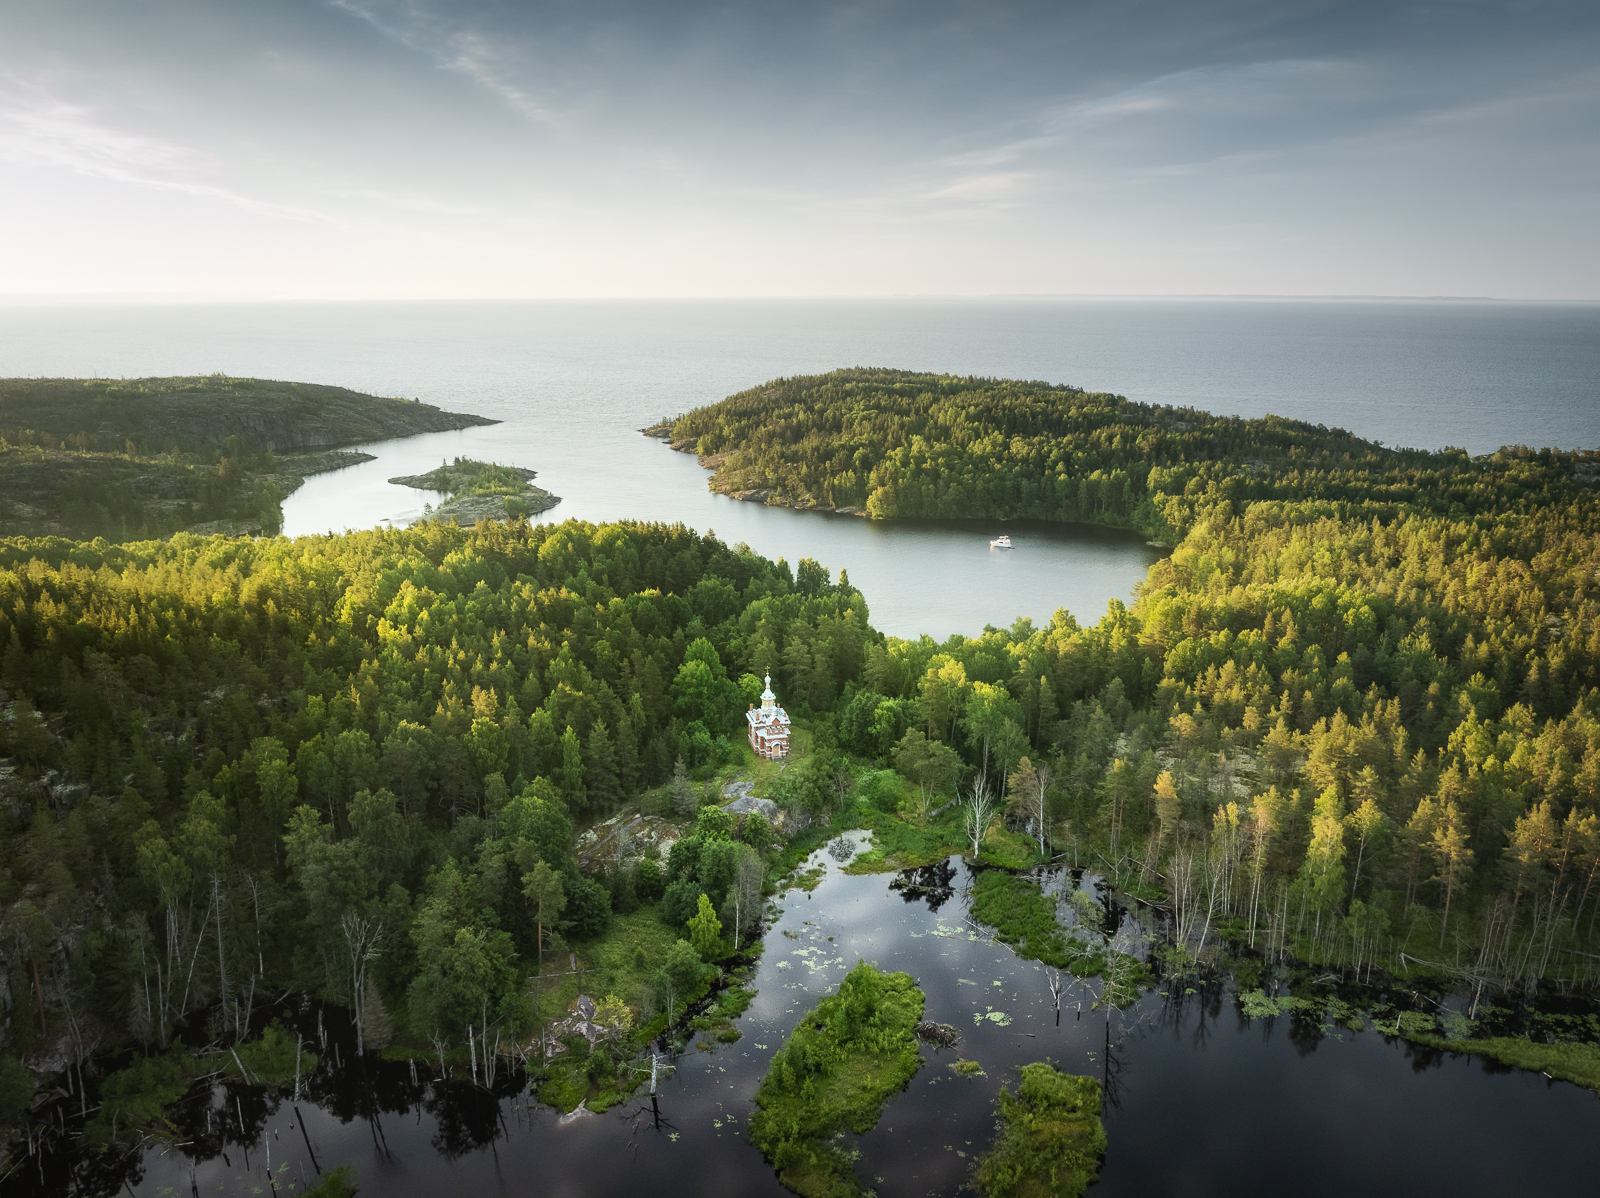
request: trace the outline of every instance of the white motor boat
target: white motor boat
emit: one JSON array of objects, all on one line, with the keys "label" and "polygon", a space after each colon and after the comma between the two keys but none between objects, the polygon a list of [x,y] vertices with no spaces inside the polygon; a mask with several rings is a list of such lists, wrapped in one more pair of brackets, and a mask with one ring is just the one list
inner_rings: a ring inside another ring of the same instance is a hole
[{"label": "white motor boat", "polygon": [[1008,549],[1014,548],[1008,535],[1001,535],[999,538],[990,540],[991,548]]}]

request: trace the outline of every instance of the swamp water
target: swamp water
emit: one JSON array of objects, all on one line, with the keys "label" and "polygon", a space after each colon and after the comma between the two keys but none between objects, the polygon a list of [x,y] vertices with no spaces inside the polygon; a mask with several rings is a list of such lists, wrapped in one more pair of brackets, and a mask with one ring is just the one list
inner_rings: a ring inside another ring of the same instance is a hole
[{"label": "swamp water", "polygon": [[[837,841],[806,863],[825,870],[815,890],[782,895],[752,982],[759,996],[736,1024],[743,1036],[734,1044],[691,1043],[661,1087],[659,1124],[644,1094],[603,1114],[569,1121],[535,1103],[516,1073],[492,1092],[457,1079],[441,1086],[428,1068],[355,1057],[353,1032],[333,1008],[303,1007],[292,1019],[315,1048],[320,1018],[328,1039],[322,1065],[295,1102],[274,1092],[235,1084],[200,1090],[176,1120],[192,1144],[149,1150],[130,1168],[65,1152],[30,1161],[0,1185],[0,1194],[189,1195],[299,1193],[324,1169],[352,1163],[369,1195],[528,1194],[778,1195],[786,1192],[744,1134],[753,1095],[793,1024],[861,958],[911,973],[927,995],[926,1017],[958,1027],[963,1040],[957,1051],[924,1049],[925,1065],[858,1144],[857,1173],[884,1198],[955,1194],[993,1135],[995,1092],[1023,1063],[1048,1058],[1068,1072],[1111,1076],[1105,1120],[1110,1145],[1096,1195],[1280,1195],[1289,1184],[1297,1195],[1584,1193],[1600,1167],[1600,1099],[1576,1086],[1300,1016],[1247,1020],[1228,984],[1164,981],[1112,1020],[1110,1062],[1104,1013],[1090,1010],[1099,981],[1064,991],[1059,1021],[1042,965],[1018,958],[966,917],[971,874],[958,858],[905,875],[846,875],[847,848]],[[1116,948],[1138,955],[1150,941],[1139,915],[1112,907]],[[983,1075],[961,1078],[950,1069],[958,1055],[979,1062]],[[1064,870],[1043,879],[1053,891],[1075,884]],[[866,835],[845,838],[858,850]]]}]

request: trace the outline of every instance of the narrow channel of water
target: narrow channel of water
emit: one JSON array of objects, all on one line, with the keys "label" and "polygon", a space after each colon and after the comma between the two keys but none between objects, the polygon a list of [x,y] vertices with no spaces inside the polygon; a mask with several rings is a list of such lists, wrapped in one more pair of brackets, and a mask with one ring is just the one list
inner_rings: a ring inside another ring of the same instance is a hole
[{"label": "narrow channel of water", "polygon": [[[1110,1061],[1104,1013],[1091,1010],[1096,982],[1066,992],[1059,1022],[1042,966],[1018,958],[966,918],[970,873],[959,859],[918,872],[911,887],[896,875],[851,876],[823,849],[811,861],[828,869],[815,891],[782,895],[753,984],[760,991],[732,1045],[691,1045],[662,1089],[659,1127],[646,1099],[563,1126],[556,1112],[535,1105],[516,1077],[494,1094],[461,1081],[440,1085],[427,1069],[354,1058],[349,1030],[330,1016],[327,1060],[298,1105],[249,1087],[219,1086],[210,1094],[209,1140],[147,1153],[125,1187],[137,1195],[267,1193],[266,1143],[281,1192],[340,1162],[356,1165],[367,1193],[426,1198],[445,1193],[575,1195],[646,1192],[665,1196],[781,1194],[772,1172],[744,1137],[753,1094],[794,1022],[863,958],[912,973],[927,995],[926,1015],[961,1030],[960,1055],[980,1062],[985,1075],[962,1078],[949,1069],[957,1053],[924,1050],[924,1067],[860,1143],[859,1172],[886,1198],[955,1194],[992,1135],[995,1095],[1021,1064],[1047,1058],[1066,1070],[1109,1077],[1108,1152],[1097,1195],[1279,1195],[1286,1184],[1306,1196],[1588,1192],[1600,1163],[1600,1099],[1576,1086],[1462,1057],[1416,1050],[1399,1040],[1296,1018],[1248,1021],[1239,1013],[1228,984],[1164,983],[1112,1020]],[[71,1192],[63,1170],[42,1187],[19,1177],[0,1185],[0,1194],[125,1193],[118,1173],[79,1159]],[[1146,930],[1134,912],[1118,934],[1133,949]],[[299,1017],[302,1032],[314,1037],[318,1015],[308,1006]],[[207,1124],[203,1108],[184,1116],[185,1128]]]}]

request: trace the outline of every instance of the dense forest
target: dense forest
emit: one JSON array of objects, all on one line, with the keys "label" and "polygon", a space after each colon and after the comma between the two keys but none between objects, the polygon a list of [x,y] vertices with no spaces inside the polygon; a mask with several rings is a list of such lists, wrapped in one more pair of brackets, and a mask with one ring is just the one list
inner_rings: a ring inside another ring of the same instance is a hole
[{"label": "dense forest", "polygon": [[206,532],[276,532],[281,526],[280,502],[308,475],[365,459],[326,451],[360,442],[494,423],[481,417],[448,412],[418,402],[376,397],[338,387],[218,376],[127,379],[0,379],[0,535],[52,534],[123,541],[202,527]]},{"label": "dense forest", "polygon": [[[1171,919],[1160,968],[1204,968],[1264,951],[1354,971],[1391,970],[1496,990],[1594,985],[1600,909],[1600,551],[1588,456],[1509,448],[1487,458],[1388,450],[1335,430],[1156,409],[1043,385],[858,371],[772,384],[683,418],[677,431],[746,480],[864,502],[882,514],[1046,515],[1133,526],[1177,544],[1126,604],[1086,627],[1067,614],[940,642],[881,637],[850,580],[806,559],[792,569],[679,527],[495,522],[283,540],[188,536],[118,545],[51,538],[0,540],[0,949],[4,962],[0,1121],[23,1122],[35,1082],[114,1050],[161,1062],[183,1048],[249,1040],[260,995],[296,989],[342,1003],[421,1059],[508,1042],[537,1045],[580,1024],[612,1050],[540,1093],[564,1109],[619,1082],[629,1051],[676,1019],[760,922],[760,898],[807,850],[845,826],[874,829],[868,867],[920,864],[954,850],[1012,866],[1053,858],[1094,868]],[[782,837],[760,816],[729,817],[706,782],[752,766],[738,731],[767,671],[796,723],[796,759],[759,780],[784,815]],[[604,1008],[556,1025],[527,985],[552,948],[576,946],[600,962]],[[592,824],[641,807],[679,829],[671,851],[619,866],[578,852]],[[98,1147],[132,1134],[131,1098],[84,1133]],[[731,990],[711,1014],[729,1019],[742,1008]]]},{"label": "dense forest", "polygon": [[[9,1054],[62,1048],[70,1065],[129,1040],[162,1049],[200,1012],[213,1034],[246,1035],[253,1001],[269,987],[305,989],[383,1011],[419,1044],[460,1044],[468,1026],[524,1035],[532,1023],[524,979],[549,945],[601,936],[612,916],[610,879],[582,876],[574,854],[574,823],[611,811],[626,797],[713,767],[731,752],[727,735],[756,683],[738,672],[781,661],[795,688],[825,708],[857,674],[872,634],[860,595],[807,561],[799,573],[675,526],[484,523],[472,531],[434,522],[421,530],[282,540],[177,537],[121,547],[56,540],[0,542],[0,614],[4,848],[0,852]],[[673,880],[695,888],[676,927],[736,886],[747,843],[733,840],[712,807],[673,851]],[[699,956],[664,979],[682,997],[701,985]],[[663,897],[655,862],[638,883],[646,901]],[[737,916],[746,924],[758,914],[747,895]]]}]

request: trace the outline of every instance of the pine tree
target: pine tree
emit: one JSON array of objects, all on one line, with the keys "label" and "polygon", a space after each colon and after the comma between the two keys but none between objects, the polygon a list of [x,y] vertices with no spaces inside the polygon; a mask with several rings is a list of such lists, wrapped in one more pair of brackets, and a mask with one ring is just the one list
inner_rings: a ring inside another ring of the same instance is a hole
[{"label": "pine tree", "polygon": [[1439,871],[1434,880],[1442,881],[1445,886],[1445,903],[1441,924],[1440,947],[1443,947],[1453,891],[1473,865],[1474,853],[1469,847],[1464,815],[1453,801],[1443,805],[1429,846],[1439,861]]},{"label": "pine tree", "polygon": [[559,772],[561,790],[570,810],[577,812],[587,810],[588,796],[584,783],[584,765],[578,737],[575,730],[568,726],[561,738],[561,764]]},{"label": "pine tree", "polygon": [[622,797],[616,769],[616,757],[606,725],[603,721],[596,721],[590,732],[583,756],[583,772],[589,801],[593,810],[606,811],[615,806]]}]

